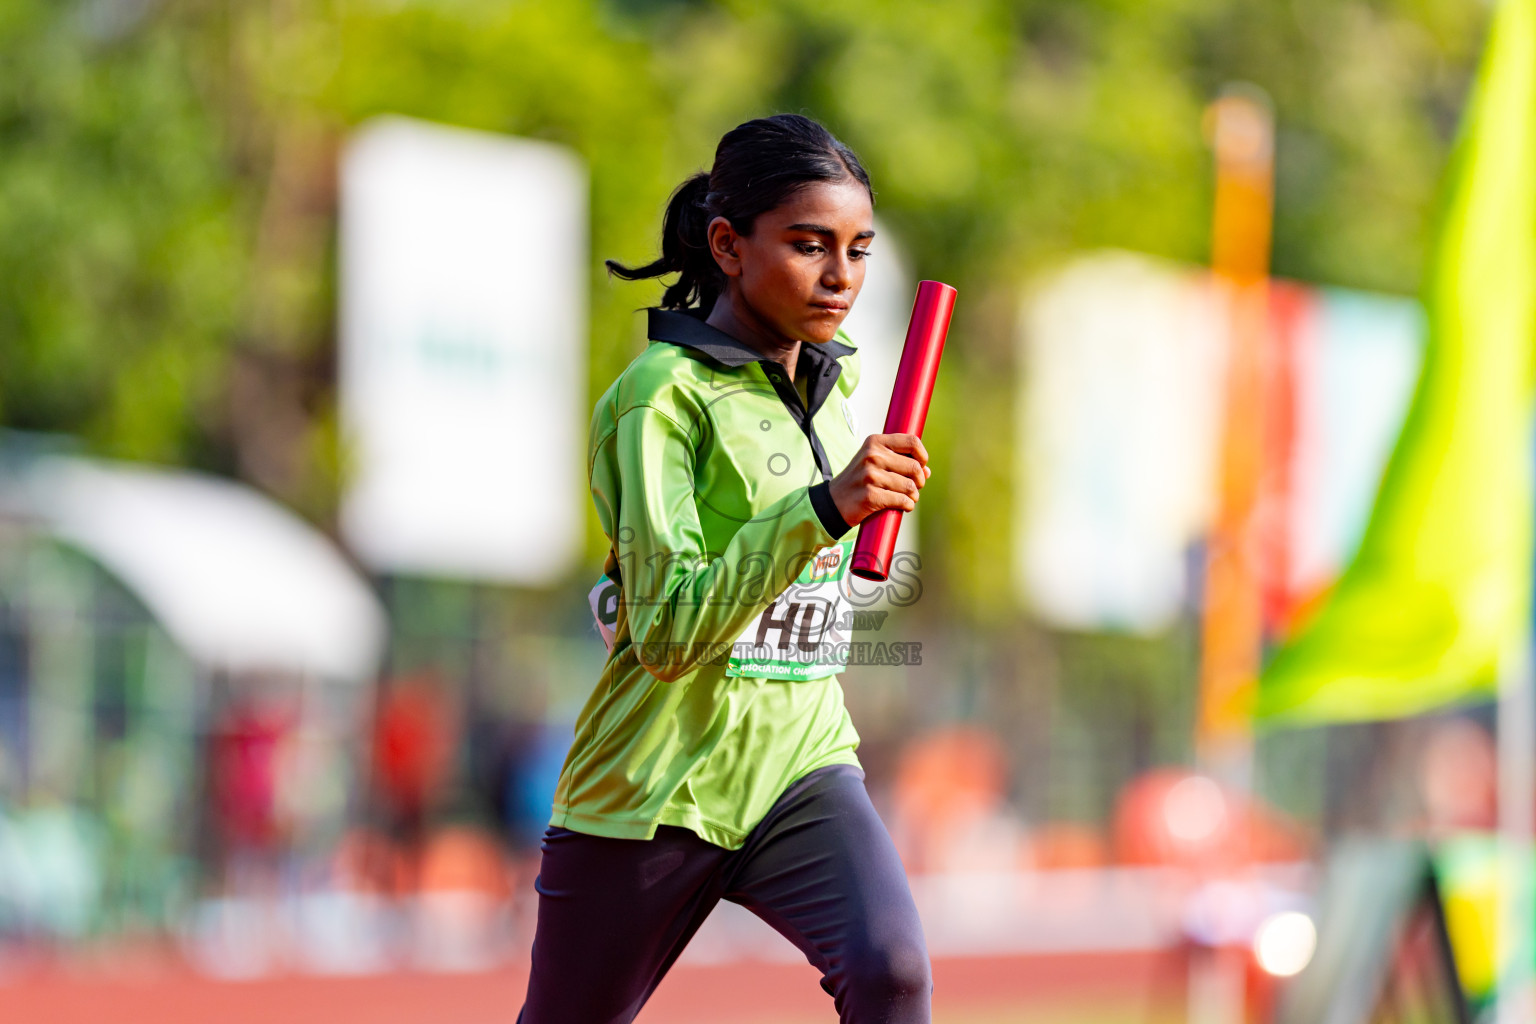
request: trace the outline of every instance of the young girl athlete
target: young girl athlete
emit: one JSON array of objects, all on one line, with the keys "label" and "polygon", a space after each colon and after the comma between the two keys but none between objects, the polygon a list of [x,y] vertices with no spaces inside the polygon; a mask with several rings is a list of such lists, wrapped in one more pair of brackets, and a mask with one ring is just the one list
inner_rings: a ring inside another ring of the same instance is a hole
[{"label": "young girl athlete", "polygon": [[930,473],[921,440],[905,433],[856,437],[847,400],[858,380],[860,355],[839,329],[862,285],[872,229],[872,189],[853,152],[808,117],[780,115],[741,124],[721,138],[712,170],[684,181],[666,208],[660,259],[641,268],[607,265],[627,280],[679,274],[649,317],[649,344],[597,401],[589,441],[590,490],[612,550],[593,604],[611,653],[578,722],[542,847],[537,926],[522,1024],[619,1024],[633,1019],[719,899],[745,905],[796,945],[820,971],[842,1022],[927,1023],[932,980],[921,926],[898,855],[867,795],[837,677],[838,600],[851,550],[850,528],[881,509],[912,510]]}]

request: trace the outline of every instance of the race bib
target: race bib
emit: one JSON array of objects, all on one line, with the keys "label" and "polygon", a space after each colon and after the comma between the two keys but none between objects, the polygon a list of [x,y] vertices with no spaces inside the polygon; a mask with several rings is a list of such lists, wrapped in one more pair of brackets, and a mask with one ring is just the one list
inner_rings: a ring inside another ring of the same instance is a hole
[{"label": "race bib", "polygon": [[849,653],[849,615],[848,570],[852,555],[853,539],[819,549],[792,584],[752,622],[733,645],[727,665],[727,675],[794,681],[819,679],[838,673],[846,667]]},{"label": "race bib", "polygon": [[617,622],[620,585],[605,574],[599,577],[597,584],[589,592],[589,603],[595,623],[608,651],[612,652]]},{"label": "race bib", "polygon": [[[787,681],[808,681],[836,674],[846,667],[849,655],[849,574],[853,543],[852,538],[820,549],[791,584],[749,626],[731,646],[726,666],[727,676],[764,678]],[[613,648],[621,587],[604,573],[589,592],[589,606],[608,652]]]}]

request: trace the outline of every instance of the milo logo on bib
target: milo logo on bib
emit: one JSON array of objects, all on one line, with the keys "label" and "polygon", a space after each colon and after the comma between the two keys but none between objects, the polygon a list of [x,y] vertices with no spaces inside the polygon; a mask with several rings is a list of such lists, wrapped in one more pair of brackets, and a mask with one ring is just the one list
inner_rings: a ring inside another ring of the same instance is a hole
[{"label": "milo logo on bib", "polygon": [[769,604],[733,644],[726,671],[728,676],[765,678],[788,681],[811,680],[834,675],[847,666],[850,639],[841,624],[846,620],[848,573],[853,542],[852,538],[819,550],[789,587]]},{"label": "milo logo on bib", "polygon": [[810,580],[816,580],[826,578],[837,570],[843,564],[843,547],[839,545],[824,549],[816,555],[811,564]]}]

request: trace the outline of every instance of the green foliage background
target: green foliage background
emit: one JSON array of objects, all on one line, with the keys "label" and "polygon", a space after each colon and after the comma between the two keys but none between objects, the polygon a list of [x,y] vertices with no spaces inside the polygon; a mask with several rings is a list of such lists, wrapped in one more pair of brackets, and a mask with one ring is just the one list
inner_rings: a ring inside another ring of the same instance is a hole
[{"label": "green foliage background", "polygon": [[643,344],[634,309],[654,301],[655,285],[605,281],[599,258],[644,259],[654,248],[663,200],[682,176],[709,163],[719,133],[751,115],[797,109],[822,119],[864,156],[875,180],[881,217],[897,231],[917,273],[957,284],[963,297],[929,434],[937,470],[924,512],[931,581],[960,620],[986,625],[1014,615],[996,530],[1008,493],[1018,291],[1032,270],[1084,247],[1121,246],[1198,262],[1206,256],[1211,183],[1202,112],[1222,83],[1245,79],[1271,94],[1279,126],[1275,271],[1301,279],[1404,292],[1417,287],[1433,194],[1486,18],[1485,5],[1439,0],[909,0],[828,4],[809,0],[8,0],[0,15],[0,426],[73,433],[103,454],[199,466],[243,477],[328,525],[346,462],[333,415],[334,165],[350,125],[385,111],[568,143],[589,160],[593,192],[592,391],[594,397]]}]

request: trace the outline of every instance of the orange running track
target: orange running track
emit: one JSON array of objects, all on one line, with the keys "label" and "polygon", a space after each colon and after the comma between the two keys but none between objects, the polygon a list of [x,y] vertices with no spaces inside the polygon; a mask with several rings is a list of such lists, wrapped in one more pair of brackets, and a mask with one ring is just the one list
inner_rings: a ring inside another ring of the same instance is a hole
[{"label": "orange running track", "polygon": [[[474,974],[401,973],[354,978],[288,976],[245,982],[216,981],[167,967],[116,977],[55,968],[0,982],[0,1020],[8,1024],[186,1024],[512,1024],[525,986],[525,968]],[[1176,955],[1139,953],[948,959],[934,961],[936,1018],[957,1020],[1006,1011],[1045,1011],[1065,1005],[1140,1007],[1129,1019],[1145,1020],[1152,1005],[1180,995],[1185,967]],[[726,966],[679,966],[674,968],[638,1019],[638,1024],[796,1024],[833,1020],[832,1003],[809,964],[738,964]]]}]

